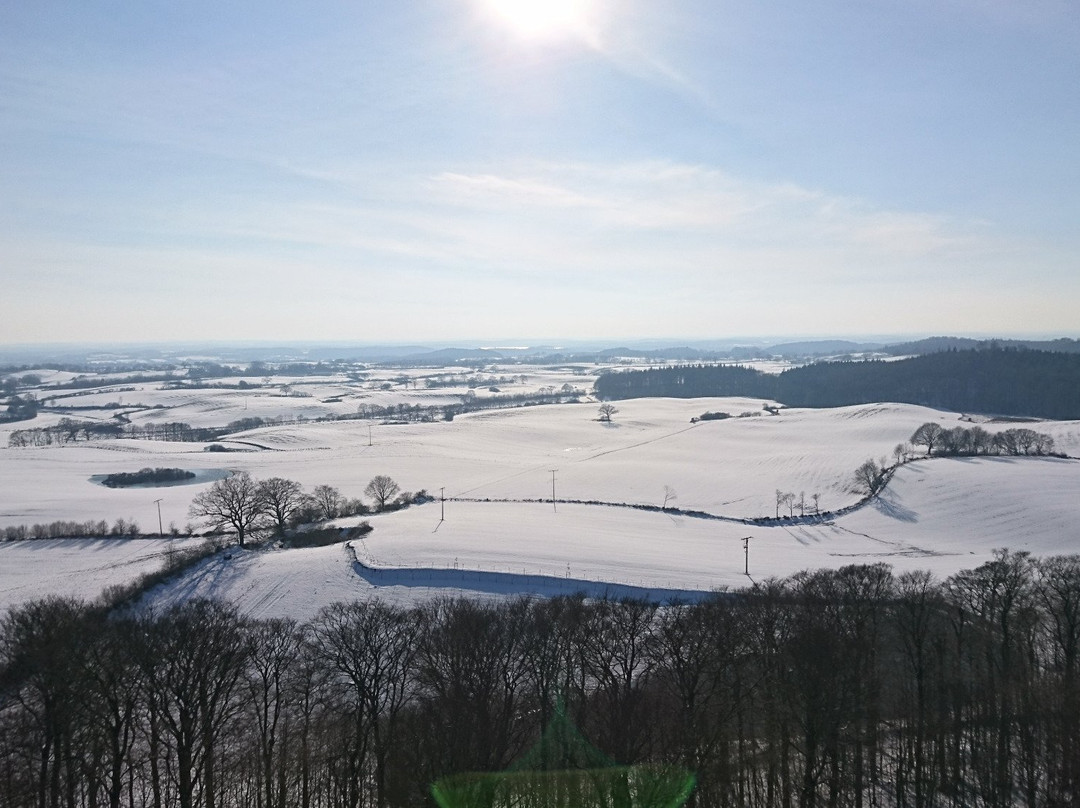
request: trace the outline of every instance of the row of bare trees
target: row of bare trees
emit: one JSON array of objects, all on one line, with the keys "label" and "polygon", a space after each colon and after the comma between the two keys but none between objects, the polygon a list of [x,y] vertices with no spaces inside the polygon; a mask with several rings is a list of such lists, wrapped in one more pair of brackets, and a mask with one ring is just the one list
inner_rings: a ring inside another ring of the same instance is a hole
[{"label": "row of bare trees", "polygon": [[795,509],[800,510],[800,516],[806,516],[808,509],[813,514],[820,514],[820,493],[816,492],[810,495],[810,503],[808,503],[805,491],[801,491],[798,496],[793,492],[785,492],[780,489],[775,489],[776,518],[780,518],[780,509],[785,506],[789,512],[788,517],[793,519]]},{"label": "row of bare trees", "polygon": [[926,422],[918,427],[909,440],[913,445],[926,447],[927,455],[935,454],[951,456],[966,455],[1051,455],[1054,450],[1053,436],[1027,428],[1010,428],[993,433],[980,426],[946,428],[935,422]]},{"label": "row of bare trees", "polygon": [[[869,497],[880,491],[896,468],[912,459],[912,446],[926,446],[926,456],[969,456],[992,455],[1023,456],[1045,456],[1054,454],[1054,441],[1052,436],[1026,428],[1009,428],[993,434],[980,426],[966,427],[957,426],[947,429],[935,422],[927,422],[917,427],[910,440],[910,444],[900,443],[893,450],[894,464],[890,465],[884,457],[879,460],[868,459],[855,470],[850,485],[851,492]],[[780,503],[778,490],[778,513]]]},{"label": "row of bare trees", "polygon": [[8,807],[177,806],[184,808],[310,808],[431,805],[427,785],[450,772],[503,770],[533,745],[562,697],[569,716],[590,742],[619,763],[674,762],[697,773],[696,806],[833,808],[883,806],[1072,806],[1080,795],[1080,556],[1032,559],[1024,553],[999,552],[992,561],[939,583],[926,573],[893,574],[885,564],[806,572],[747,591],[678,606],[565,598],[487,602],[449,598],[406,609],[375,601],[328,605],[310,622],[246,619],[224,604],[196,600],[154,615],[107,615],[69,600],[45,600],[16,608],[0,623],[0,804]]},{"label": "row of bare trees", "polygon": [[[257,480],[245,472],[238,472],[216,482],[194,497],[189,508],[189,516],[216,529],[230,528],[237,534],[239,546],[244,547],[248,536],[261,528],[268,528],[282,536],[292,526],[370,512],[362,500],[345,498],[337,488],[324,484],[317,485],[310,493],[305,492],[300,482],[280,477]],[[375,475],[365,488],[364,493],[374,500],[374,510],[383,511],[393,504],[404,505],[427,496],[423,491],[395,499],[401,487],[388,475]]]}]

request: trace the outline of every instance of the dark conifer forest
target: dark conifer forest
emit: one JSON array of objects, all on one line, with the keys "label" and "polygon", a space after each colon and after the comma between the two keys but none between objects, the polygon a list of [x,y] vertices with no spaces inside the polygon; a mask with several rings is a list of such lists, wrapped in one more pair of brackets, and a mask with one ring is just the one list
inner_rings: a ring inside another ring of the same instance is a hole
[{"label": "dark conifer forest", "polygon": [[683,398],[726,396],[746,396],[777,401],[790,407],[834,407],[886,401],[912,404],[961,412],[974,412],[1010,416],[1061,419],[1080,419],[1080,354],[1016,349],[989,348],[980,350],[953,350],[893,361],[819,362],[771,374],[740,366],[695,365],[606,373],[598,378],[595,389],[602,400],[657,396]]},{"label": "dark conifer forest", "polygon": [[1075,806],[1080,793],[1080,556],[1038,559],[1001,550],[992,561],[939,582],[923,572],[894,575],[885,564],[808,572],[685,605],[583,600],[577,597],[483,601],[450,598],[407,609],[375,601],[330,605],[309,622],[250,619],[217,602],[193,601],[156,613],[120,614],[64,599],[41,600],[11,610],[0,624],[0,804],[8,808],[85,808],[135,806],[195,808],[344,808],[433,805],[428,786],[449,773],[505,770],[537,741],[562,698],[568,717],[595,748],[617,763],[674,763],[698,775],[689,805],[749,808],[826,808],[884,806]]}]

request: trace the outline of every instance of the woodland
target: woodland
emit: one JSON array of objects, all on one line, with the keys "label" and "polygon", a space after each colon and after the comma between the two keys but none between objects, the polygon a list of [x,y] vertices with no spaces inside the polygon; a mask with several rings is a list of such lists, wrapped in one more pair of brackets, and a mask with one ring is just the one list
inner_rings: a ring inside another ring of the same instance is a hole
[{"label": "woodland", "polygon": [[953,350],[888,361],[823,361],[792,368],[775,375],[740,365],[692,365],[609,372],[598,377],[595,388],[601,399],[622,399],[655,396],[685,398],[720,396],[749,396],[776,401],[790,407],[836,407],[885,401],[906,403],[959,412],[993,413],[997,415],[1071,420],[1080,418],[1080,354],[993,347],[977,350]]},{"label": "woodland", "polygon": [[347,808],[433,805],[429,785],[451,773],[503,771],[528,751],[560,708],[594,748],[619,764],[672,763],[695,773],[697,785],[687,805],[822,808],[877,806],[1075,806],[1080,788],[1080,556],[1035,557],[999,550],[993,560],[940,581],[920,571],[895,575],[884,563],[806,572],[684,605],[565,597],[509,600],[442,599],[407,608],[377,601],[327,605],[311,622],[249,619],[224,603],[194,599],[160,612],[115,610],[55,597],[11,608],[0,625],[0,804],[12,808],[85,808],[135,806],[195,808]]}]

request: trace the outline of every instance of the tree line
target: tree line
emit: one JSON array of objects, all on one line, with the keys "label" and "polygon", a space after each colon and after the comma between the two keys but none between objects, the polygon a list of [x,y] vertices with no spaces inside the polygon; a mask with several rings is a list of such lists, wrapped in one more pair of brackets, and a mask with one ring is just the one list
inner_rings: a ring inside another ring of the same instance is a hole
[{"label": "tree line", "polygon": [[696,603],[662,607],[642,601],[587,601],[580,597],[488,601],[441,599],[407,608],[376,601],[329,604],[310,621],[249,619],[225,604],[194,600],[154,613],[114,613],[65,599],[48,599],[11,609],[0,625],[0,804],[10,807],[173,806],[184,808],[347,808],[432,805],[427,785],[451,773],[504,770],[534,745],[562,699],[569,718],[594,747],[619,764],[673,763],[696,773],[698,785],[689,805],[725,808],[859,808],[873,806],[1070,806],[1080,793],[1080,556],[1038,559],[1000,550],[992,561],[939,582],[926,572],[895,574],[884,564],[805,572]]},{"label": "tree line", "polygon": [[91,421],[63,417],[56,425],[16,430],[9,435],[8,446],[17,447],[63,445],[74,442],[107,439],[139,439],[184,442],[212,442],[234,433],[262,427],[303,423],[367,419],[384,419],[389,421],[432,422],[439,420],[451,421],[457,416],[465,413],[490,409],[577,402],[583,392],[574,388],[567,392],[550,386],[536,392],[480,398],[471,390],[461,397],[461,403],[437,405],[399,403],[394,405],[361,404],[356,414],[330,414],[311,419],[301,415],[294,418],[280,417],[247,417],[233,421],[224,426],[196,427],[184,422],[148,422],[142,425],[127,423],[126,416],[118,416],[108,421]]},{"label": "tree line", "polygon": [[908,443],[897,444],[893,451],[894,464],[890,465],[885,457],[879,460],[867,459],[855,470],[850,486],[852,492],[867,497],[873,496],[883,488],[895,470],[902,464],[914,459],[912,452],[913,446],[926,446],[926,456],[956,457],[961,456],[1067,456],[1054,453],[1054,439],[1050,435],[1027,428],[1009,428],[993,434],[980,426],[946,428],[936,422],[925,422],[915,430]]},{"label": "tree line", "polygon": [[37,416],[39,401],[31,394],[26,394],[22,396],[16,395],[10,396],[5,409],[0,412],[0,423],[5,423],[26,420],[31,420]]},{"label": "tree line", "polygon": [[946,456],[997,455],[1015,456],[1030,455],[1042,456],[1054,454],[1054,440],[1052,436],[1029,428],[1010,428],[992,433],[979,426],[966,427],[958,426],[946,429],[936,422],[926,422],[916,429],[909,441],[914,445],[926,447],[926,455],[936,454]]},{"label": "tree line", "polygon": [[[387,475],[374,475],[363,491],[374,502],[370,507],[361,499],[344,496],[338,488],[324,484],[317,485],[308,493],[298,481],[280,477],[257,480],[245,472],[239,472],[217,481],[194,497],[188,513],[191,520],[182,531],[170,522],[168,533],[172,536],[195,535],[197,522],[215,532],[230,530],[236,534],[241,547],[252,534],[285,536],[298,527],[337,518],[398,509],[428,500],[427,491],[403,492],[399,484]],[[111,528],[106,520],[60,520],[41,524],[0,527],[0,541],[11,541],[82,537],[138,538],[142,534],[135,520],[116,519]],[[177,473],[189,474],[182,469],[146,469],[136,474],[111,475],[145,480],[144,471],[156,476],[161,472],[171,479]]]},{"label": "tree line", "polygon": [[1080,418],[1080,354],[1009,348],[988,347],[980,350],[953,350],[893,361],[819,362],[771,374],[740,366],[698,365],[604,373],[596,381],[597,396],[607,400],[655,396],[686,398],[724,396],[745,396],[775,400],[792,407],[833,407],[889,401],[963,412],[977,412],[1071,420]]},{"label": "tree line", "polygon": [[[282,537],[291,528],[320,521],[372,512],[361,499],[344,497],[336,487],[324,484],[316,485],[310,493],[305,492],[299,482],[278,476],[259,481],[245,472],[238,472],[216,482],[194,497],[189,508],[189,517],[210,526],[215,532],[228,528],[235,532],[240,546],[244,547],[248,536],[260,530],[269,530]],[[428,496],[425,490],[414,493],[401,491],[400,485],[386,474],[372,477],[363,492],[374,501],[374,510],[379,512],[395,509],[426,500]]]}]

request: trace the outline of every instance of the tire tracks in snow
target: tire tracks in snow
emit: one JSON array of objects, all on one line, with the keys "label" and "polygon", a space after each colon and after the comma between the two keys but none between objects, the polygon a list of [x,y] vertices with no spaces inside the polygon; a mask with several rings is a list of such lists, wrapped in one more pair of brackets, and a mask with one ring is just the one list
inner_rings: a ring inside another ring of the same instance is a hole
[{"label": "tire tracks in snow", "polygon": [[880,538],[866,533],[850,529],[834,523],[833,528],[849,535],[859,536],[884,546],[894,548],[893,552],[886,552],[874,554],[862,553],[829,553],[835,557],[865,557],[869,555],[885,557],[899,556],[914,557],[935,557],[949,554],[925,549],[912,544]]}]

